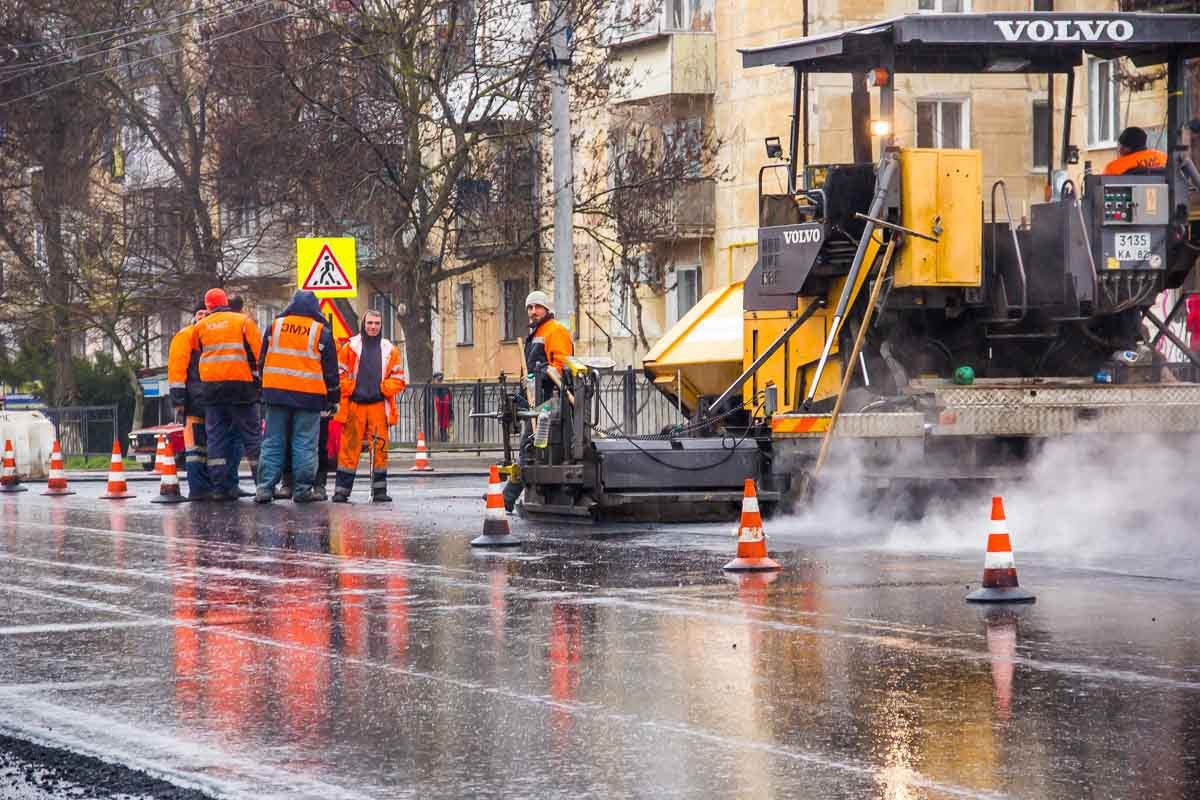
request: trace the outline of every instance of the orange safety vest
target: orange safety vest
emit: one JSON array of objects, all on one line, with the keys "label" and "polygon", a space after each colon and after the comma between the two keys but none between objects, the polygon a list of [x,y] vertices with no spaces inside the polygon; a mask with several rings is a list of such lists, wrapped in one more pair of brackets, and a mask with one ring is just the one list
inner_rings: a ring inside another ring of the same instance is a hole
[{"label": "orange safety vest", "polygon": [[262,388],[325,396],[327,391],[322,368],[319,344],[323,324],[309,317],[291,315],[274,320],[270,345],[265,356],[262,373]]},{"label": "orange safety vest", "polygon": [[1119,157],[1107,164],[1102,174],[1110,176],[1123,175],[1138,169],[1161,169],[1167,167],[1167,154],[1157,150],[1142,150]]},{"label": "orange safety vest", "polygon": [[253,383],[255,379],[251,365],[257,363],[261,338],[256,325],[244,314],[226,310],[211,314],[193,326],[193,346],[200,350],[199,373],[201,381],[207,383],[245,382]]}]

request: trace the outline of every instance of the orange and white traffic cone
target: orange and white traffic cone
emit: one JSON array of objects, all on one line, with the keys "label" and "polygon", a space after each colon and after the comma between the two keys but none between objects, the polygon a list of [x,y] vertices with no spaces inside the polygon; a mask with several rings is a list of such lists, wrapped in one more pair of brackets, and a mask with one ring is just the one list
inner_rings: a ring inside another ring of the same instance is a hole
[{"label": "orange and white traffic cone", "polygon": [[105,494],[99,496],[103,499],[123,499],[137,496],[130,492],[125,478],[123,460],[119,441],[114,440],[110,466],[110,471]]},{"label": "orange and white traffic cone", "polygon": [[512,536],[504,506],[502,485],[497,465],[490,466],[483,531],[481,535],[470,542],[473,547],[498,547],[520,545],[520,540]]},{"label": "orange and white traffic cone", "polygon": [[11,439],[5,439],[2,466],[0,470],[0,493],[14,493],[27,491],[27,487],[21,485],[17,474],[13,446]]},{"label": "orange and white traffic cone", "polygon": [[164,474],[165,468],[165,456],[166,436],[162,435],[156,436],[156,450],[154,458],[154,472],[160,475]]},{"label": "orange and white traffic cone", "polygon": [[423,432],[418,432],[415,461],[414,466],[410,468],[410,471],[435,471],[430,463],[425,438]]},{"label": "orange and white traffic cone", "polygon": [[1017,573],[1002,498],[995,495],[992,499],[992,512],[981,588],[967,595],[966,600],[970,602],[1013,602],[1022,603],[1035,602],[1035,595],[1019,587]]},{"label": "orange and white traffic cone", "polygon": [[45,496],[59,496],[76,494],[69,488],[59,441],[57,439],[53,441],[47,489],[41,494]]},{"label": "orange and white traffic cone", "polygon": [[186,502],[186,498],[181,495],[176,463],[173,448],[169,441],[165,441],[163,448],[162,473],[160,481],[160,495],[151,499],[152,503],[170,504]]},{"label": "orange and white traffic cone", "polygon": [[781,569],[781,565],[776,561],[768,557],[766,541],[754,480],[747,478],[745,482],[740,524],[736,534],[738,538],[736,555],[735,559],[724,565],[723,569],[729,571],[769,571]]}]

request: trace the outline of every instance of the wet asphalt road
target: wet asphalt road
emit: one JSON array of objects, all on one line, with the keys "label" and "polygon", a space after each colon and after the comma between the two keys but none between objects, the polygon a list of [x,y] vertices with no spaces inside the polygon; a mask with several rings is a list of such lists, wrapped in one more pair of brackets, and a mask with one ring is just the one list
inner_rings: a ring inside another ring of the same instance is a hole
[{"label": "wet asphalt road", "polygon": [[[1023,556],[1015,529],[1021,580],[1040,597],[1020,615],[984,616],[961,598],[979,579],[988,509],[979,510],[978,549],[922,551],[775,521],[766,528],[784,571],[776,577],[725,578],[719,570],[734,548],[729,525],[577,528],[512,521],[527,543],[515,551],[479,553],[467,544],[481,529],[482,487],[477,479],[437,477],[393,481],[393,505],[150,505],[151,485],[138,485],[138,500],[97,500],[101,485],[78,485],[75,497],[43,498],[33,491],[0,499],[0,734],[97,759],[74,762],[57,750],[0,751],[43,768],[59,763],[77,785],[118,764],[131,795],[253,797],[455,797],[1188,798],[1200,796],[1200,601],[1193,548],[1155,565],[1132,565],[1117,555],[1081,566],[1058,554]],[[54,789],[10,789],[0,760],[0,796],[55,796]],[[86,796],[116,797],[123,778],[110,775]]]}]

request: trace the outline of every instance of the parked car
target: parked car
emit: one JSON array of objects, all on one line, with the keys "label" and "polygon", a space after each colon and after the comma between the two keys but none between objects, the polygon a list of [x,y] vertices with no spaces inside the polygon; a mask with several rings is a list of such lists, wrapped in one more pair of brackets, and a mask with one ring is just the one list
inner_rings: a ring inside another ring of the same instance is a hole
[{"label": "parked car", "polygon": [[177,467],[181,473],[185,468],[185,449],[182,425],[173,422],[161,425],[136,429],[129,433],[129,445],[127,455],[135,457],[144,471],[151,471],[154,467],[154,457],[157,445],[157,437],[164,434],[168,437],[174,454]]}]

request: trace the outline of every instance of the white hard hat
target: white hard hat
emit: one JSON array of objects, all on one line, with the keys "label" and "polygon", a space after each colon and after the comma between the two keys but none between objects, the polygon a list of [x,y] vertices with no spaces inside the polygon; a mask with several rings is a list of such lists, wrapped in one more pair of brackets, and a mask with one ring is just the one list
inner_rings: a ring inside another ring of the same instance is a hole
[{"label": "white hard hat", "polygon": [[529,293],[525,301],[525,307],[527,308],[532,305],[540,305],[544,307],[550,312],[554,313],[553,302],[549,295],[545,292],[540,290],[536,290]]}]

